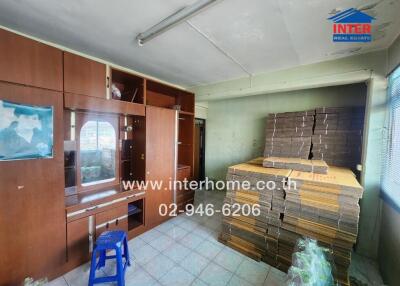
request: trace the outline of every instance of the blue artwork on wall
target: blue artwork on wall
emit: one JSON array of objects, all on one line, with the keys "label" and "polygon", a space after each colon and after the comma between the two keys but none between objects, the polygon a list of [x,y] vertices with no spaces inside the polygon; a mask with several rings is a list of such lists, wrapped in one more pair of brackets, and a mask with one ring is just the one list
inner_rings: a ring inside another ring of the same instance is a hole
[{"label": "blue artwork on wall", "polygon": [[28,159],[49,158],[53,158],[53,106],[43,107],[15,103],[4,100],[0,100],[0,161],[21,160]]}]

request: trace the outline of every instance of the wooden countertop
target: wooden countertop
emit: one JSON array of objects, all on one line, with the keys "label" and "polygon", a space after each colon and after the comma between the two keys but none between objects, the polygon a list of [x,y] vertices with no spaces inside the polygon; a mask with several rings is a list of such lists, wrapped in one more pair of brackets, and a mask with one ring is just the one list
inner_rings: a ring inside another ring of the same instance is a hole
[{"label": "wooden countertop", "polygon": [[119,185],[103,188],[93,191],[83,192],[71,195],[65,197],[65,207],[67,212],[71,212],[85,208],[87,208],[110,201],[132,195],[144,192],[144,190],[135,189],[131,190],[125,190]]}]

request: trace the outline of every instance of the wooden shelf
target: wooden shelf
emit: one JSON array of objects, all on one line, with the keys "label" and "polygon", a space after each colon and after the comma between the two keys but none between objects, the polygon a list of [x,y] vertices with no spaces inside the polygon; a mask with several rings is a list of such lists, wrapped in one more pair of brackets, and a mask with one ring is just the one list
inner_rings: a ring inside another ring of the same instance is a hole
[{"label": "wooden shelf", "polygon": [[181,114],[190,115],[194,116],[194,94],[186,91],[182,90],[154,81],[150,80],[146,80],[146,105],[162,107],[166,108],[173,109],[175,105],[179,105],[181,109],[179,112]]},{"label": "wooden shelf", "polygon": [[189,115],[194,116],[194,113],[193,112],[181,111],[183,110],[179,111],[179,114]]},{"label": "wooden shelf", "polygon": [[69,93],[64,93],[64,106],[69,109],[76,110],[80,110],[96,112],[103,113],[112,113],[117,114],[134,115],[145,116],[145,105],[141,104],[126,102],[115,100],[110,100],[88,96]]},{"label": "wooden shelf", "polygon": [[121,94],[120,99],[112,94],[112,85],[110,88],[110,92],[112,100],[119,100],[132,103],[145,104],[145,90],[144,85],[145,79],[132,74],[127,73],[116,69],[111,69],[111,83],[119,90]]}]

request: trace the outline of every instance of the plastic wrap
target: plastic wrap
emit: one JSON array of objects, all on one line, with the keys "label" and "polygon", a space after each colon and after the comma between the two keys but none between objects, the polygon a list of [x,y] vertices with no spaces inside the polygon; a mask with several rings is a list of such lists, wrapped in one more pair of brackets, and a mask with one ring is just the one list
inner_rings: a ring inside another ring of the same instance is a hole
[{"label": "plastic wrap", "polygon": [[307,286],[330,286],[336,285],[333,278],[332,273],[331,258],[329,250],[318,245],[316,240],[306,238],[297,240],[296,250],[292,256],[292,265],[288,271],[288,275],[287,286],[298,286],[302,285]]}]

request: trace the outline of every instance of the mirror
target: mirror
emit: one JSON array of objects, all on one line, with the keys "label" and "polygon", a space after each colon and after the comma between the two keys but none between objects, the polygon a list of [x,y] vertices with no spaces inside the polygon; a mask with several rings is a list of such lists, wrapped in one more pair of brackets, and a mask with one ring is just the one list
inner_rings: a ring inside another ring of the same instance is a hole
[{"label": "mirror", "polygon": [[116,166],[116,133],[114,127],[108,121],[92,120],[86,122],[82,127],[80,133],[80,163],[81,185],[86,186],[103,183],[110,182],[115,180]]}]

